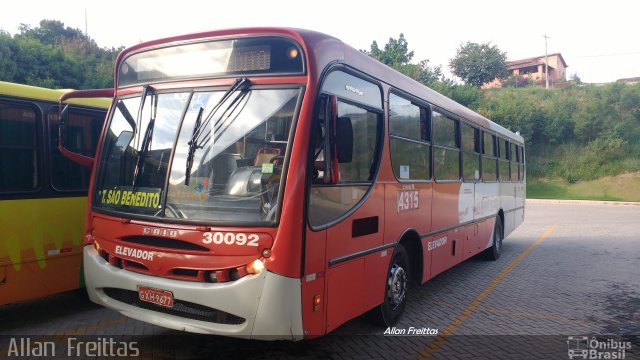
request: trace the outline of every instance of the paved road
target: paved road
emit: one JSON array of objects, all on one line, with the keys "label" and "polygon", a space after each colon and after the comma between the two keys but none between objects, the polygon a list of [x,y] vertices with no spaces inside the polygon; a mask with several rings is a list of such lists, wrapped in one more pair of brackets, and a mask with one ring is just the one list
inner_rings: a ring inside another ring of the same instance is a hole
[{"label": "paved road", "polygon": [[[640,206],[537,202],[527,204],[526,222],[505,240],[503,256],[496,262],[472,259],[451,269],[425,284],[412,289],[406,313],[394,332],[406,332],[393,337],[362,319],[354,319],[330,334],[319,339],[295,343],[249,341],[208,336],[186,335],[126,318],[113,311],[93,305],[80,293],[68,293],[37,300],[0,307],[0,358],[6,357],[14,341],[18,349],[22,340],[57,343],[55,358],[81,357],[91,351],[78,342],[112,341],[116,343],[101,347],[121,350],[120,341],[135,341],[140,358],[243,358],[329,359],[374,358],[403,359],[427,358],[440,359],[569,359],[568,348],[587,350],[585,358],[611,358],[640,359]],[[439,336],[409,334],[412,329],[438,329]]]}]

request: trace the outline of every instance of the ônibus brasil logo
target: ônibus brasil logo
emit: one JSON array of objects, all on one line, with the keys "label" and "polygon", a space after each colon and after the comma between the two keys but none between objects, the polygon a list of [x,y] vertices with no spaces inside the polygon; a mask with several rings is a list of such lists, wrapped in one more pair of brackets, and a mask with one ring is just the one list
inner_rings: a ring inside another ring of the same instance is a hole
[{"label": "\u00f4nibus brasil logo", "polygon": [[603,340],[595,337],[581,336],[569,336],[567,342],[569,359],[625,359],[627,350],[631,349],[631,342],[627,341],[620,341],[609,338]]}]

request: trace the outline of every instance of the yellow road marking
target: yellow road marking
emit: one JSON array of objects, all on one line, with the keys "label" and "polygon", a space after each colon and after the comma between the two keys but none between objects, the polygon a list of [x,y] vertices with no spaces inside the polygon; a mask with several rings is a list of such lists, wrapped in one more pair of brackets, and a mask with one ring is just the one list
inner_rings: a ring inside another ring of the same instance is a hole
[{"label": "yellow road marking", "polygon": [[557,226],[555,223],[548,229],[532,244],[508,264],[471,302],[444,330],[423,352],[418,355],[418,359],[429,359],[446,341],[446,335],[452,335],[461,324],[466,320],[479,308],[481,304],[493,291],[510,272],[537,246],[547,237],[548,237]]}]

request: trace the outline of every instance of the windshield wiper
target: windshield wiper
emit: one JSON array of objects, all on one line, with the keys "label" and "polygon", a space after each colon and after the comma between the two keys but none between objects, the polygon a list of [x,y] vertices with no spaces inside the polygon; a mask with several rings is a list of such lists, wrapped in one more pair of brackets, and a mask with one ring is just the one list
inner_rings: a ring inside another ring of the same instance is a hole
[{"label": "windshield wiper", "polygon": [[[157,112],[158,100],[157,94],[152,93],[151,98],[151,116],[144,135],[142,141],[141,147],[138,153],[138,158],[134,170],[132,187],[136,188],[139,175],[143,170],[144,166],[144,162],[148,153],[153,134]],[[143,94],[147,93],[146,88]]]},{"label": "windshield wiper", "polygon": [[[196,150],[201,149],[211,140],[212,134],[210,129],[203,137],[202,135],[210,123],[214,115],[236,90],[244,91],[250,83],[246,77],[236,79],[230,88],[224,93],[222,97],[211,110],[203,122],[202,119],[204,110],[201,106],[194,125],[191,139],[188,143],[189,147],[188,154],[186,161],[185,181],[185,185],[188,186],[190,181],[191,171]],[[223,114],[236,103],[237,97],[225,110]]]},{"label": "windshield wiper", "polygon": [[[193,133],[191,139],[188,143],[189,147],[188,154],[186,162],[185,185],[189,185],[191,173],[191,170],[196,149],[203,148],[204,143],[200,144],[199,145],[198,138],[202,128],[201,122],[202,120],[202,115],[204,111],[204,107],[200,107],[195,123]],[[207,135],[207,143],[210,137],[210,131]]]}]

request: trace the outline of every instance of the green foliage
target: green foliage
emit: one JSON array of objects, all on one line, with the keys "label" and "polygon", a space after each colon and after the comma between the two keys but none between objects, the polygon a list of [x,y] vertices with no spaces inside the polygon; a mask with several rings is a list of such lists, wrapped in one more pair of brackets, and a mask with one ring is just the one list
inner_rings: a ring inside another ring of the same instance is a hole
[{"label": "green foliage", "polygon": [[370,51],[362,50],[365,53],[386,65],[421,83],[429,86],[444,80],[441,66],[430,67],[427,60],[423,60],[416,64],[412,64],[411,61],[414,55],[414,51],[409,51],[408,43],[403,34],[401,33],[398,39],[390,38],[382,51],[375,40],[371,45]]},{"label": "green foliage", "polygon": [[414,52],[408,50],[408,43],[404,37],[405,36],[401,33],[398,39],[390,38],[388,42],[384,47],[384,50],[380,50],[376,41],[373,41],[369,55],[375,58],[381,62],[391,67],[397,66],[408,65],[412,58],[413,58]]},{"label": "green foliage", "polygon": [[569,77],[569,81],[577,85],[582,85],[583,83],[581,79],[577,74],[578,73],[574,73]]},{"label": "green foliage", "polygon": [[12,37],[9,33],[0,31],[0,80],[52,88],[73,88],[80,89],[113,87],[113,68],[115,59],[121,48],[99,48],[94,40],[86,36],[79,30],[64,26],[62,22],[54,20],[42,20],[39,27],[32,28],[24,24],[20,26],[20,32]]},{"label": "green foliage", "polygon": [[565,88],[547,90],[533,87],[525,88],[506,88],[485,90],[475,110],[512,131],[520,131],[526,140],[527,148],[528,174],[529,178],[561,178],[567,183],[575,183],[628,172],[640,171],[640,96],[640,85],[631,85],[618,83],[602,86],[569,86]]},{"label": "green foliage", "polygon": [[527,198],[540,199],[594,200],[609,201],[640,201],[640,173],[631,173],[613,177],[609,176],[594,180],[570,183],[560,180],[542,180],[530,179],[527,183]]},{"label": "green foliage", "polygon": [[14,61],[8,61],[8,59],[11,59],[16,50],[16,47],[12,40],[11,35],[4,31],[0,30],[0,79],[4,78],[11,79],[14,77],[17,71],[17,63]]},{"label": "green foliage", "polygon": [[483,92],[478,88],[467,84],[461,85],[454,84],[449,81],[441,81],[430,84],[430,86],[433,90],[437,91],[446,96],[465,106],[473,109],[477,109],[483,97]]},{"label": "green foliage", "polygon": [[465,44],[461,44],[457,51],[456,55],[450,61],[449,65],[452,70],[453,74],[462,79],[466,83],[478,87],[497,78],[504,78],[509,74],[506,65],[506,53],[499,50],[496,46],[489,43],[480,44],[468,42]]},{"label": "green foliage", "polygon": [[503,80],[501,82],[502,87],[524,87],[533,85],[533,81],[529,78],[528,77],[516,76],[512,75],[510,76],[509,76]]}]

